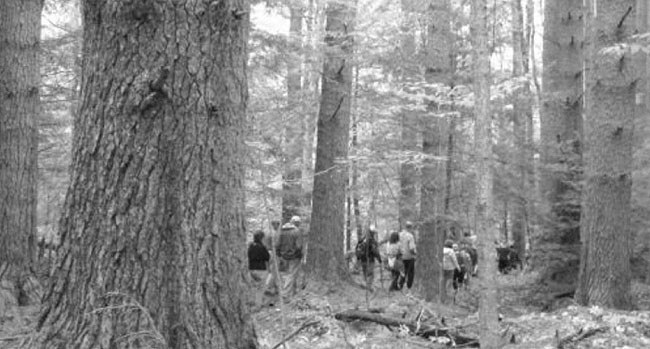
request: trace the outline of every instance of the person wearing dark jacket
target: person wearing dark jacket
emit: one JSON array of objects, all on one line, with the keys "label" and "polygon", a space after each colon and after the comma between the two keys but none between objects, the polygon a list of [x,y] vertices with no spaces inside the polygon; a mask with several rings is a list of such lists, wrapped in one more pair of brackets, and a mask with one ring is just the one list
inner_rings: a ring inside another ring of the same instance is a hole
[{"label": "person wearing dark jacket", "polygon": [[265,235],[263,231],[257,231],[253,236],[253,242],[249,245],[248,252],[249,269],[252,279],[257,282],[264,280],[266,275],[265,275],[268,268],[268,264],[270,257],[267,247],[263,244],[264,235]]}]

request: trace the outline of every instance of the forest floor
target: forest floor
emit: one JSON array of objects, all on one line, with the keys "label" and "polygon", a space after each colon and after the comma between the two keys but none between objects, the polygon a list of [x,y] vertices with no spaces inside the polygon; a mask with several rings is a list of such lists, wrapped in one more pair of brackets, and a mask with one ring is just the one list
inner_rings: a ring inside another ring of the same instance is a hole
[{"label": "forest floor", "polygon": [[[371,308],[376,316],[420,324],[424,327],[434,325],[452,333],[471,338],[478,338],[477,291],[474,285],[456,294],[456,303],[447,305],[425,302],[414,292],[387,292],[388,280],[376,280],[377,291],[369,294],[361,286],[360,275],[352,275],[355,281],[333,289],[312,283],[307,289],[281,307],[277,304],[258,308],[253,315],[261,348],[307,348],[311,349],[330,348],[386,349],[391,348],[445,348],[448,338],[429,336],[425,338],[414,335],[413,331],[405,326],[389,326],[367,321],[343,321],[335,319],[337,313],[352,310],[365,311]],[[501,327],[504,348],[604,348],[650,348],[650,286],[637,283],[632,284],[638,310],[633,311],[616,311],[593,307],[579,307],[569,298],[558,299],[531,291],[531,274],[499,275]],[[0,317],[0,349],[17,348],[30,335],[36,320],[38,307],[7,307]]]},{"label": "forest floor", "polygon": [[[286,348],[307,348],[311,349],[330,348],[385,349],[394,348],[446,348],[449,338],[429,336],[425,338],[414,335],[413,331],[405,326],[388,326],[368,321],[338,321],[335,314],[349,310],[365,311],[369,309],[386,318],[401,319],[405,322],[416,323],[419,317],[422,327],[433,325],[468,338],[478,338],[478,293],[475,285],[457,292],[455,304],[441,304],[425,302],[413,293],[400,291],[389,293],[382,288],[370,294],[359,286],[350,283],[336,290],[325,291],[314,291],[316,287],[309,287],[281,309],[278,305],[262,308],[254,314],[258,337],[262,348],[274,348],[288,336],[301,329],[286,342]],[[501,330],[504,348],[532,349],[537,348],[601,348],[613,349],[650,348],[650,286],[637,283],[632,285],[638,311],[618,311],[599,308],[577,306],[570,297],[555,298],[550,295],[540,294],[531,288],[534,275],[515,273],[511,275],[499,275]],[[356,282],[361,283],[360,276],[354,275]],[[383,283],[386,289],[390,281],[384,279]],[[457,347],[471,347],[471,343],[465,345]]]}]

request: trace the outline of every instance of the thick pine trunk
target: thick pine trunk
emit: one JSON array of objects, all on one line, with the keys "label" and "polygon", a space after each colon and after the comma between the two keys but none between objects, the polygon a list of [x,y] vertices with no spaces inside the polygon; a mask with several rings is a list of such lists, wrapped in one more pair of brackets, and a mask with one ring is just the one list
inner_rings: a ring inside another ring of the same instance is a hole
[{"label": "thick pine trunk", "polygon": [[542,231],[534,239],[532,255],[534,267],[542,270],[541,276],[545,283],[573,284],[577,278],[579,253],[580,195],[579,185],[581,170],[583,82],[582,68],[583,60],[583,0],[547,0],[544,9],[543,73],[542,80],[543,101],[541,107],[541,156],[543,164],[541,183],[541,190],[545,201]]},{"label": "thick pine trunk", "polygon": [[285,128],[284,147],[284,165],[282,199],[282,216],[283,222],[288,222],[292,216],[302,215],[303,201],[303,185],[302,181],[304,137],[303,119],[307,117],[303,110],[302,95],[302,51],[302,31],[303,11],[302,7],[292,6],[290,12],[289,42],[292,52],[288,59],[287,84],[287,117],[284,121]]},{"label": "thick pine trunk", "polygon": [[581,226],[582,250],[576,301],[584,305],[598,305],[623,309],[631,307],[630,281],[631,229],[632,146],[633,142],[635,103],[635,87],[637,76],[630,49],[622,45],[635,33],[635,0],[592,0],[589,13],[587,31],[591,44],[586,72],[587,84],[586,98],[587,106],[586,123],[585,183],[583,205],[583,217]]},{"label": "thick pine trunk", "polygon": [[[40,18],[42,7],[42,0],[5,0],[0,2],[0,312],[4,312],[1,305],[8,301],[24,305],[40,301],[37,289],[33,288],[34,282],[33,274],[30,270],[35,260],[36,214],[37,131],[35,121],[40,110],[39,97],[40,71],[39,53],[40,47]],[[14,300],[2,299],[11,296]]]},{"label": "thick pine trunk", "polygon": [[354,10],[348,1],[336,3],[328,3],[326,11],[327,20],[325,41],[327,45],[323,70],[321,101],[318,120],[316,157],[311,226],[309,233],[309,252],[307,258],[308,267],[317,279],[337,282],[347,272],[347,265],[344,257],[343,238],[342,233],[345,227],[345,215],[346,185],[348,181],[348,157],[352,78],[352,66]]},{"label": "thick pine trunk", "polygon": [[60,226],[62,243],[59,259],[38,325],[41,348],[140,348],[144,347],[189,348],[257,348],[257,342],[247,303],[247,290],[243,201],[245,111],[247,100],[246,67],[249,5],[247,1],[234,0],[223,2],[199,1],[155,2],[147,1],[127,2],[113,0],[104,2],[86,1],[82,3],[84,26],[80,111],[75,121],[71,181]]},{"label": "thick pine trunk", "polygon": [[491,209],[493,204],[492,193],[492,147],[490,127],[491,122],[490,95],[490,57],[488,49],[488,21],[487,0],[472,0],[472,22],[471,31],[473,50],[473,67],[476,123],[474,131],[475,145],[475,177],[477,181],[477,193],[476,212],[479,258],[479,331],[481,347],[489,349],[500,348],[498,329],[497,311],[498,305],[498,291],[494,282],[496,275],[496,251],[494,247],[496,236]]}]

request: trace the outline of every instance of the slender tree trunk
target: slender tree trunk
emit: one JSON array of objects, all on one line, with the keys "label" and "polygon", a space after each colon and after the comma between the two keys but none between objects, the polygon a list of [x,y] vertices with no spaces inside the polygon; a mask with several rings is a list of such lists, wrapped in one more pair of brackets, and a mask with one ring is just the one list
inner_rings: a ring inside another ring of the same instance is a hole
[{"label": "slender tree trunk", "polygon": [[535,237],[534,249],[532,253],[534,267],[541,270],[541,276],[545,284],[573,284],[577,278],[579,253],[580,195],[579,183],[581,174],[582,112],[583,81],[582,77],[583,33],[583,0],[546,0],[544,12],[543,70],[542,83],[543,97],[541,115],[541,154],[543,165],[541,190],[546,204],[542,212],[544,216],[542,232]]},{"label": "slender tree trunk", "polygon": [[223,1],[216,6],[212,1],[136,2],[111,1],[82,1],[84,27],[81,96],[80,109],[75,121],[71,180],[60,225],[62,243],[60,255],[37,327],[41,348],[257,348],[257,340],[246,299],[249,287],[246,275],[243,183],[245,114],[248,95],[246,73],[249,3],[244,0]]},{"label": "slender tree trunk", "polygon": [[631,276],[630,267],[631,245],[631,226],[632,146],[634,127],[635,101],[635,87],[637,76],[630,49],[623,45],[635,32],[635,0],[591,0],[587,28],[590,46],[589,59],[586,69],[587,75],[587,106],[585,170],[584,209],[581,234],[583,244],[576,300],[582,305],[598,305],[623,309],[631,308]]},{"label": "slender tree trunk", "polygon": [[473,47],[473,66],[476,121],[474,130],[476,163],[477,197],[476,209],[479,252],[479,331],[481,348],[500,348],[498,329],[497,311],[498,305],[498,291],[494,282],[496,275],[496,252],[494,245],[496,234],[494,227],[491,209],[493,203],[492,194],[492,158],[490,128],[491,121],[490,98],[490,56],[488,50],[487,0],[472,0],[472,21],[471,32]]},{"label": "slender tree trunk", "polygon": [[349,141],[352,77],[352,65],[354,17],[354,5],[347,1],[328,3],[326,11],[327,20],[325,42],[326,46],[323,72],[321,102],[318,119],[316,159],[313,198],[313,205],[309,235],[309,254],[306,262],[316,279],[328,281],[338,281],[346,274],[347,266],[343,257],[343,241],[341,233],[345,226],[345,190],[348,179],[348,166],[347,162]]},{"label": "slender tree trunk", "polygon": [[41,0],[6,0],[0,2],[0,312],[3,312],[2,305],[7,303],[10,294],[19,305],[38,302],[40,297],[34,283],[33,270],[36,254],[36,214],[37,130],[35,121],[40,110],[39,97],[40,71],[39,55],[40,45],[40,18],[43,4]]},{"label": "slender tree trunk", "polygon": [[287,76],[287,110],[285,124],[284,154],[284,165],[282,199],[282,216],[283,222],[288,222],[293,216],[302,214],[304,196],[302,190],[303,151],[305,139],[302,132],[304,132],[303,121],[307,117],[302,104],[302,53],[302,35],[303,7],[292,5],[290,11],[289,45],[293,51],[289,56]]}]

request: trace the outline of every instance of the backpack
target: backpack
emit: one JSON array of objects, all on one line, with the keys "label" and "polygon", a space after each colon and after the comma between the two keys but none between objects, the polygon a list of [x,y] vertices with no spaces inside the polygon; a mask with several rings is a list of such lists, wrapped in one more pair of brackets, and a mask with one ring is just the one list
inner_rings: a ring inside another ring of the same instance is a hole
[{"label": "backpack", "polygon": [[358,242],[355,249],[355,254],[358,261],[365,262],[372,257],[369,244],[367,239],[364,238],[364,239]]}]

